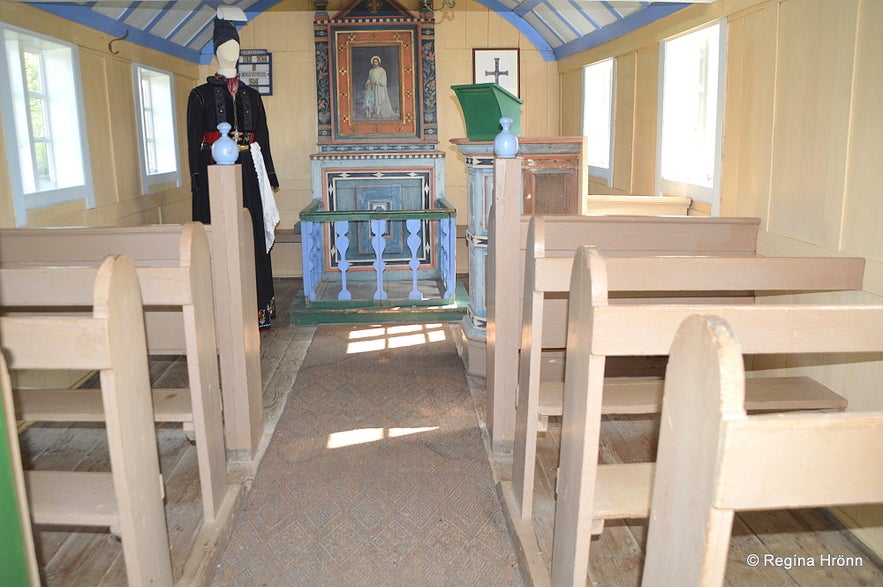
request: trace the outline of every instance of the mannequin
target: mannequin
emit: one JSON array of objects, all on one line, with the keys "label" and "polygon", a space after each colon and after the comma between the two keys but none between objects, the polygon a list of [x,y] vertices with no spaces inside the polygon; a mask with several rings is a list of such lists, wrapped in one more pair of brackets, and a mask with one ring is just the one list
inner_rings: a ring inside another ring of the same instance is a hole
[{"label": "mannequin", "polygon": [[237,76],[238,72],[236,68],[240,53],[240,47],[239,42],[234,38],[224,42],[221,46],[216,49],[216,58],[218,63],[218,67],[217,71],[218,75],[228,78],[233,78]]},{"label": "mannequin", "polygon": [[210,223],[211,217],[208,193],[207,166],[214,163],[211,154],[211,144],[220,136],[216,126],[221,122],[228,122],[232,128],[230,135],[239,145],[239,157],[237,163],[241,165],[243,186],[243,204],[250,213],[253,227],[257,299],[258,325],[261,330],[268,329],[275,314],[275,300],[269,250],[273,241],[273,231],[278,218],[273,192],[279,187],[271,154],[266,115],[260,93],[239,80],[236,67],[240,52],[239,34],[231,21],[215,19],[213,42],[218,66],[217,73],[192,90],[189,96],[187,115],[188,139],[188,155],[191,175],[192,209],[192,220]]}]

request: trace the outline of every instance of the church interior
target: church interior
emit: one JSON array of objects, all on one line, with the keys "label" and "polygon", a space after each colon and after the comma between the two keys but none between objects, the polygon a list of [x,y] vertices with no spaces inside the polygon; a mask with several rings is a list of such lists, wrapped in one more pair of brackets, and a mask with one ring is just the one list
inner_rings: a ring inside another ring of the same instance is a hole
[{"label": "church interior", "polygon": [[[883,157],[883,4],[872,0],[158,0],[89,2],[0,0],[0,158],[0,388],[0,564],[12,585],[724,585],[872,585],[883,581],[883,275],[879,160]],[[703,400],[678,402],[679,390]]]}]

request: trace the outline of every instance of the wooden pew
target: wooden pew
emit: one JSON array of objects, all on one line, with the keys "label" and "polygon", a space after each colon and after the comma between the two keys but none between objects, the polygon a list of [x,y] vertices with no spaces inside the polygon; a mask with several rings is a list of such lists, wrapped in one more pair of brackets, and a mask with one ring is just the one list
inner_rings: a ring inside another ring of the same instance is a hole
[{"label": "wooden pew", "polygon": [[[209,242],[217,351],[219,355],[224,411],[224,428],[226,448],[230,457],[237,460],[248,460],[254,456],[264,432],[259,333],[256,324],[256,300],[251,222],[249,214],[242,206],[241,169],[238,165],[208,167],[213,225],[205,227]],[[24,228],[0,230],[0,267],[97,265],[105,255],[112,253],[128,254],[141,267],[180,266],[179,244],[183,225],[152,225],[131,227]],[[152,354],[184,354],[185,336],[180,311],[168,312],[152,309],[147,316],[148,346]]]},{"label": "wooden pew", "polygon": [[[714,316],[688,316],[675,337],[667,370],[642,585],[650,587],[723,585],[735,510],[779,509],[883,502],[883,412],[863,413],[748,416],[743,407],[746,391],[742,352],[737,338],[724,320]],[[883,326],[879,309],[867,313],[862,329],[851,334],[867,340],[869,345],[883,350]],[[838,553],[814,553],[809,556],[817,566],[824,566],[823,556],[837,557]],[[829,336],[822,329],[816,343],[819,349],[829,348]],[[828,317],[820,310],[819,323]]]},{"label": "wooden pew", "polygon": [[[752,303],[754,292],[787,291],[791,292],[857,290],[862,288],[865,259],[852,257],[769,258],[750,256],[716,256],[614,257],[605,255],[609,294],[624,296],[612,301],[621,303],[730,302]],[[558,230],[561,225],[549,218],[533,217],[529,226],[524,265],[524,286],[512,482],[512,496],[517,516],[531,518],[538,418],[562,415],[563,380],[541,380],[541,347],[563,348],[566,343],[566,325],[561,320],[570,286],[572,258],[547,256],[546,245],[549,230]],[[844,410],[847,400],[807,377],[751,379],[747,396],[746,409],[757,411],[813,409]],[[613,380],[606,378],[602,414],[657,413],[661,407],[662,380]],[[560,314],[546,319],[546,312]]]},{"label": "wooden pew", "polygon": [[[214,523],[224,501],[237,491],[227,481],[220,385],[214,325],[214,311],[208,239],[201,223],[185,224],[181,230],[163,230],[164,242],[170,250],[155,250],[155,265],[137,267],[143,306],[158,312],[146,311],[146,318],[171,316],[171,320],[162,322],[163,327],[148,335],[148,350],[154,354],[167,354],[170,349],[186,353],[189,388],[153,389],[154,418],[159,422],[180,422],[193,432],[197,450],[204,521],[208,524]],[[41,268],[28,264],[26,269],[0,268],[0,307],[5,312],[25,310],[31,312],[47,309],[55,311],[73,308],[89,308],[92,302],[92,288],[97,270],[93,267],[67,267],[61,272],[57,266]],[[15,392],[16,417],[25,421],[104,421],[105,414],[100,390],[83,389],[20,389]],[[62,261],[89,263],[88,252],[71,253],[73,245],[67,248],[71,258]],[[182,329],[181,342],[166,335]],[[177,241],[177,251],[171,250],[173,241]],[[52,256],[59,263],[60,251]],[[169,307],[179,307],[180,311],[170,312]],[[169,259],[160,261],[160,255],[167,255]],[[165,341],[157,343],[160,333]]]},{"label": "wooden pew", "polygon": [[648,515],[654,463],[598,465],[599,443],[605,364],[607,356],[644,356],[667,355],[679,325],[689,314],[704,313],[721,316],[730,323],[745,353],[751,354],[880,352],[883,347],[878,334],[855,335],[866,331],[866,322],[883,320],[883,306],[753,304],[749,305],[705,304],[609,304],[609,284],[605,261],[596,248],[585,246],[576,251],[571,278],[563,416],[553,543],[551,580],[554,585],[584,585],[588,568],[590,536],[600,531],[598,522],[607,519],[641,518]]},{"label": "wooden pew", "polygon": [[[487,328],[486,332],[487,414],[492,450],[496,453],[512,453],[515,435],[515,410],[521,319],[525,249],[530,217],[520,216],[521,186],[520,159],[499,159],[495,161],[494,205],[489,215],[487,262]],[[755,256],[759,218],[623,216],[546,216],[546,257],[562,256],[572,259],[575,248],[583,244],[594,244],[606,255],[692,255]],[[566,323],[566,310],[560,305],[561,324]],[[553,346],[544,341],[545,349]]]},{"label": "wooden pew", "polygon": [[111,466],[109,473],[28,471],[26,481],[32,521],[38,524],[108,526],[120,535],[130,585],[172,585],[172,573],[152,406],[141,294],[134,264],[128,256],[110,256],[103,262],[95,275],[91,317],[0,317],[0,340],[11,369],[92,369],[99,370]]}]

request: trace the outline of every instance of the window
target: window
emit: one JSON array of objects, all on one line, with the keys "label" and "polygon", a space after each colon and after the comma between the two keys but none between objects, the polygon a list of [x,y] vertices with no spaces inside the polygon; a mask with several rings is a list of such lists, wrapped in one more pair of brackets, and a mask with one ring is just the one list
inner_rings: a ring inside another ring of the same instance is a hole
[{"label": "window", "polygon": [[664,42],[661,53],[661,113],[659,117],[658,180],[657,188],[662,193],[687,196],[711,204],[713,216],[719,214],[720,157],[722,134],[725,32],[723,22],[713,25]]},{"label": "window", "polygon": [[149,193],[152,186],[173,183],[180,188],[180,178],[178,163],[173,91],[174,85],[173,77],[170,73],[153,69],[140,65],[134,65],[136,89],[135,93],[137,104],[139,137],[141,148],[142,192]]},{"label": "window", "polygon": [[587,137],[587,157],[590,175],[607,179],[610,186],[611,171],[613,96],[613,85],[614,59],[608,59],[584,67],[583,135]]},{"label": "window", "polygon": [[0,100],[17,226],[27,224],[27,211],[69,201],[84,200],[89,208],[94,206],[89,169],[87,165],[83,107],[80,89],[77,54],[73,45],[6,26],[0,23],[0,35],[4,48],[0,55]]}]

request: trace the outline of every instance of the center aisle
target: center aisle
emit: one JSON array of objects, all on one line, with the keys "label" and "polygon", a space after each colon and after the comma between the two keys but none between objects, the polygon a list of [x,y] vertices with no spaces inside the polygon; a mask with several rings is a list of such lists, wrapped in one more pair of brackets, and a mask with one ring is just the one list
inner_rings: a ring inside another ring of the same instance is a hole
[{"label": "center aisle", "polygon": [[325,325],[317,327],[283,411],[216,572],[212,585],[323,586],[517,586],[523,583],[496,489],[461,361],[446,324],[413,325]]}]

